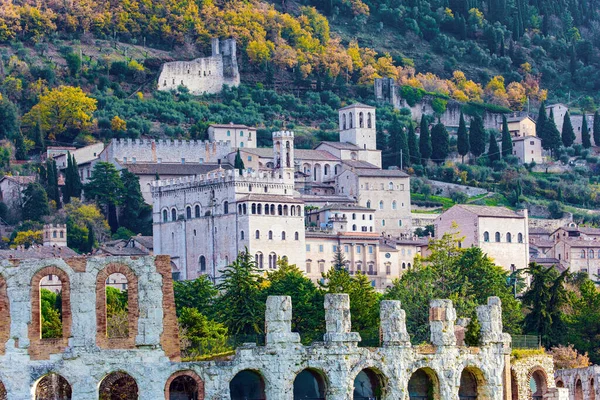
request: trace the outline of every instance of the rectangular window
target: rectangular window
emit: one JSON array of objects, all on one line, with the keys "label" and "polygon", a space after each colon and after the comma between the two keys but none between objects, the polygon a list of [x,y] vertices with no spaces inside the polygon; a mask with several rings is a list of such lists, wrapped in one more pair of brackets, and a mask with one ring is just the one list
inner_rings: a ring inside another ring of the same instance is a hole
[{"label": "rectangular window", "polygon": [[337,252],[337,246],[335,245],[333,245],[333,251],[334,253]]},{"label": "rectangular window", "polygon": [[240,131],[240,137],[243,137],[244,135],[243,131]]},{"label": "rectangular window", "polygon": [[534,145],[534,141],[530,141],[530,145]]},{"label": "rectangular window", "polygon": [[132,163],[135,164],[136,162],[136,157],[133,157],[132,159]]},{"label": "rectangular window", "polygon": [[162,162],[162,158],[158,158],[157,160],[157,164],[158,162],[159,164]]},{"label": "rectangular window", "polygon": [[311,273],[311,263],[307,262],[306,265],[306,271],[307,273]]},{"label": "rectangular window", "polygon": [[361,254],[361,246],[357,246],[356,248],[356,252],[359,254]]},{"label": "rectangular window", "polygon": [[319,252],[321,252],[321,254],[324,250],[324,246],[323,245],[319,245]]},{"label": "rectangular window", "polygon": [[347,254],[349,251],[349,246],[347,245],[344,246],[344,250]]},{"label": "rectangular window", "polygon": [[252,161],[252,156],[248,156],[247,159],[247,161],[250,161],[248,162]]},{"label": "rectangular window", "polygon": [[123,157],[123,162],[126,163],[127,163],[127,157]]},{"label": "rectangular window", "polygon": [[199,164],[203,164],[204,163],[204,159],[202,158],[199,159]]},{"label": "rectangular window", "polygon": [[368,250],[369,254],[373,254],[373,246],[368,246]]},{"label": "rectangular window", "polygon": [[311,251],[311,247],[310,244],[306,244],[306,252],[310,252]]},{"label": "rectangular window", "polygon": [[185,158],[182,158],[181,160],[181,164],[185,164]]}]

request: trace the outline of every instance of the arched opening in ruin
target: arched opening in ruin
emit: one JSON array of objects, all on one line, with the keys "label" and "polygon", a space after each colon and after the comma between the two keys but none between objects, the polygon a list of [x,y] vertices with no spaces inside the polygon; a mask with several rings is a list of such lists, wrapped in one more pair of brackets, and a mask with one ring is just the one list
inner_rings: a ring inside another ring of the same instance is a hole
[{"label": "arched opening in ruin", "polygon": [[129,334],[128,313],[128,285],[127,278],[122,273],[112,273],[106,280],[105,286],[106,298],[106,335],[109,339],[116,338],[127,338]]},{"label": "arched opening in ruin", "polygon": [[319,400],[324,400],[326,397],[327,386],[323,374],[319,371],[312,369],[305,369],[296,376],[294,383],[293,399],[296,400],[304,399]]},{"label": "arched opening in ruin", "polygon": [[514,370],[512,368],[511,370],[511,381],[510,379],[511,387],[511,399],[514,400],[518,400],[519,398],[519,392],[518,381]]},{"label": "arched opening in ruin", "polygon": [[384,383],[383,376],[377,371],[370,368],[360,371],[354,380],[353,400],[378,400],[382,398]]},{"label": "arched opening in ruin", "polygon": [[556,383],[556,387],[560,388],[564,388],[564,384],[563,381],[559,380],[557,380]]},{"label": "arched opening in ruin", "polygon": [[[50,373],[41,378],[36,385],[35,400],[70,400],[72,397],[72,390],[70,385],[64,377],[55,373]],[[0,394],[0,400],[2,397]]]},{"label": "arched opening in ruin", "polygon": [[411,376],[408,383],[408,392],[410,400],[440,400],[439,389],[439,381],[436,373],[431,368],[419,368]]},{"label": "arched opening in ruin", "polygon": [[137,327],[139,311],[137,293],[137,278],[127,265],[111,263],[98,274],[96,284],[97,335],[96,340],[98,346],[102,348],[122,349],[135,348],[135,338],[137,334]]},{"label": "arched opening in ruin", "polygon": [[125,399],[130,400],[138,400],[138,387],[136,381],[128,374],[121,371],[116,372],[112,372],[103,379],[100,385],[99,394],[99,400],[121,400]]},{"label": "arched opening in ruin", "polygon": [[590,381],[589,386],[589,400],[595,400],[595,383],[593,377]]},{"label": "arched opening in ruin", "polygon": [[200,377],[193,371],[181,371],[172,375],[168,380],[165,386],[165,400],[204,400],[204,383]]},{"label": "arched opening in ruin", "polygon": [[265,384],[262,375],[255,371],[249,370],[242,370],[230,381],[230,400],[266,400],[265,389]]},{"label": "arched opening in ruin", "polygon": [[583,391],[582,382],[578,377],[575,384],[574,399],[575,400],[583,400]]},{"label": "arched opening in ruin", "polygon": [[468,367],[462,370],[460,379],[459,396],[459,400],[482,400],[488,398],[484,394],[483,390],[485,386],[485,381],[482,373],[480,369],[473,367]]},{"label": "arched opening in ruin", "polygon": [[41,279],[39,285],[41,326],[40,337],[43,339],[54,339],[63,337],[63,320],[62,293],[62,283],[60,278],[56,275],[48,274]]},{"label": "arched opening in ruin", "polygon": [[530,374],[529,387],[530,385],[531,395],[533,400],[542,400],[544,395],[547,390],[547,379],[545,373],[540,369],[536,369]]}]

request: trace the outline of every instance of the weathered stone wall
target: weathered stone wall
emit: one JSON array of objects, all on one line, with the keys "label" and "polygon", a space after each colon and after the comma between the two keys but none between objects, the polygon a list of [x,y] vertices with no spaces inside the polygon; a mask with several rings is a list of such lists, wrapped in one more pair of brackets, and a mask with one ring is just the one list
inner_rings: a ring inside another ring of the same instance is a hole
[{"label": "weathered stone wall", "polygon": [[[530,382],[534,373],[541,384],[543,394],[548,393],[548,391],[556,386],[553,379],[554,375],[554,369],[552,356],[548,354],[541,354],[513,360],[511,362],[511,388],[513,400],[528,400],[532,399],[532,392]],[[551,391],[553,397],[555,392]]]},{"label": "weathered stone wall", "polygon": [[199,95],[205,93],[211,94],[218,93],[222,90],[224,85],[233,86],[239,86],[240,80],[236,54],[236,43],[234,39],[229,39],[219,43],[219,39],[213,39],[212,47],[212,56],[208,57],[200,58],[190,61],[177,61],[164,64],[158,80],[158,89],[166,91],[172,90],[176,90],[180,85],[188,88],[192,94]]},{"label": "weathered stone wall", "polygon": [[[72,398],[79,400],[97,400],[99,385],[108,374],[117,371],[128,374],[136,381],[140,400],[168,399],[169,384],[179,375],[189,375],[199,383],[201,399],[230,399],[230,381],[242,370],[258,372],[264,381],[266,399],[281,400],[293,398],[295,376],[306,368],[316,371],[325,378],[326,398],[332,400],[346,400],[352,397],[355,376],[365,369],[376,371],[383,379],[383,400],[408,398],[408,381],[415,370],[426,370],[433,378],[434,392],[439,399],[456,399],[461,388],[461,375],[466,368],[477,378],[477,398],[492,400],[503,399],[505,359],[510,352],[510,337],[502,331],[500,299],[492,298],[477,310],[482,329],[482,346],[474,348],[456,346],[452,332],[456,313],[450,301],[436,300],[432,302],[431,327],[432,346],[414,347],[410,345],[405,322],[405,314],[398,301],[386,301],[381,304],[381,328],[382,346],[377,348],[357,347],[361,336],[352,332],[348,295],[327,295],[325,301],[327,331],[322,342],[307,347],[300,344],[298,335],[291,332],[292,305],[289,297],[270,297],[267,302],[266,323],[266,346],[245,345],[238,349],[230,361],[198,362],[178,362],[178,342],[172,286],[168,256],[135,258],[118,257],[5,261],[0,264],[0,276],[5,280],[10,309],[10,337],[6,341],[6,351],[0,358],[0,379],[7,391],[9,400],[30,400],[41,378],[50,373],[60,374],[72,386]],[[30,295],[35,290],[31,284],[43,269],[61,270],[69,286],[70,328],[65,338],[66,348],[45,343],[46,354],[32,354],[32,320],[35,316]],[[102,308],[98,284],[105,274],[114,270],[127,271],[138,281],[128,289],[137,295],[137,311],[133,317],[137,327],[133,347],[128,342],[106,347],[98,337],[98,313]],[[0,285],[0,313],[2,309],[3,290]],[[8,337],[0,331],[0,339]]]},{"label": "weathered stone wall", "polygon": [[581,368],[561,370],[557,370],[554,375],[557,386],[567,388],[568,390],[568,397],[565,399],[574,400],[582,400],[587,399],[592,400],[600,398],[600,390],[598,390],[598,381],[600,378],[600,366],[595,365],[585,368]]}]

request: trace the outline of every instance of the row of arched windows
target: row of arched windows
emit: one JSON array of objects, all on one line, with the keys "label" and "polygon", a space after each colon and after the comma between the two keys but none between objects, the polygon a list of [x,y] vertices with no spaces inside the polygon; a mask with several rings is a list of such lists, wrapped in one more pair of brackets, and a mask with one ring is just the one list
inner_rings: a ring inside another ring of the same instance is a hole
[{"label": "row of arched windows", "polygon": [[[499,232],[495,232],[494,237],[494,242],[501,242],[503,241],[502,234]],[[514,242],[513,241],[513,235],[509,232],[507,232],[505,238],[505,242],[510,243]],[[487,231],[485,231],[483,236],[484,242],[490,242],[490,233]],[[523,234],[518,232],[517,237],[517,242],[519,243],[523,243]]]},{"label": "row of arched windows", "polygon": [[[380,210],[384,210],[385,208],[385,204],[383,200],[380,200],[378,204],[378,209]],[[398,208],[398,204],[396,200],[393,200],[391,204],[391,209],[393,210],[397,210]],[[367,200],[366,205],[367,208],[371,208],[371,206],[372,204],[370,200]],[[404,203],[402,203],[402,206],[404,206]]]},{"label": "row of arched windows", "polygon": [[[353,117],[353,113],[349,112],[348,114],[342,112],[342,130],[353,129],[354,125]],[[365,128],[365,123],[364,119],[365,115],[362,111],[358,113],[359,118],[358,125],[359,128]],[[367,111],[367,115],[366,128],[372,128],[372,113]]]},{"label": "row of arched windows", "polygon": [[[290,205],[291,206],[279,204],[280,205],[271,204],[251,203],[250,208],[250,213],[253,215],[268,215],[291,216],[302,216],[302,208],[299,204],[298,206]],[[238,204],[238,212],[241,216],[247,214],[246,204]]]},{"label": "row of arched windows", "polygon": [[[273,240],[274,235],[272,230],[268,230],[268,237],[267,235],[268,240]],[[257,239],[261,239],[261,235],[260,230],[256,230],[255,233],[254,238]],[[281,231],[281,240],[284,241],[288,238],[285,231]],[[297,241],[299,240],[299,232],[296,231],[294,234],[294,240]],[[241,232],[240,236],[243,241],[244,238],[244,231],[241,231]]]},{"label": "row of arched windows", "polygon": [[[595,253],[593,249],[589,249],[591,250],[588,250],[587,255],[589,259],[594,259],[595,257]],[[584,249],[582,249],[580,255],[581,258],[584,259],[586,258],[586,250]],[[598,257],[600,258],[600,250],[598,253]]]}]

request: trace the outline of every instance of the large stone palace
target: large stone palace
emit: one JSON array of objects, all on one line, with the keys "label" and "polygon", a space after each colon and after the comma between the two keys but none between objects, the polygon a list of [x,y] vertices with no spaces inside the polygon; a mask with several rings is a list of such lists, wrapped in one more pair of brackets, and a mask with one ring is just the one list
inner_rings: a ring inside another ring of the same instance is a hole
[{"label": "large stone palace", "polygon": [[[382,301],[380,307],[381,335],[379,347],[360,347],[360,334],[352,332],[349,298],[344,294],[328,294],[324,301],[326,325],[323,341],[303,346],[297,333],[291,332],[292,306],[289,296],[268,297],[265,321],[265,346],[245,345],[237,349],[235,355],[217,361],[185,362],[180,361],[179,340],[169,256],[150,257],[82,257],[0,261],[0,400],[59,399],[93,400],[118,398],[150,400],[202,399],[223,400],[263,399],[278,400],[313,398],[335,400],[360,399],[457,399],[522,400],[534,398],[563,399],[567,389],[555,389],[552,366],[536,359],[517,368],[510,365],[511,337],[503,331],[500,299],[491,297],[486,304],[476,308],[481,328],[481,341],[478,347],[464,346],[465,328],[457,323],[456,311],[450,300],[432,300],[429,311],[430,344],[412,346],[406,328],[405,314],[399,301]],[[112,338],[107,331],[106,279],[116,272],[125,275],[128,282],[127,334]],[[47,339],[42,337],[40,291],[40,282],[49,275],[57,277],[61,283],[62,336]]]},{"label": "large stone palace", "polygon": [[227,157],[227,163],[218,161],[216,168],[205,174],[149,182],[153,203],[154,227],[154,253],[171,255],[175,274],[182,279],[193,279],[205,273],[217,280],[221,270],[246,248],[255,258],[257,266],[262,269],[275,269],[278,258],[284,258],[304,269],[307,274],[315,279],[331,267],[334,254],[341,248],[351,273],[361,271],[371,276],[374,286],[384,287],[400,274],[400,270],[408,268],[419,250],[419,242],[409,243],[391,240],[382,245],[381,237],[396,238],[411,236],[410,181],[408,175],[397,169],[381,169],[381,153],[376,148],[376,121],[375,108],[362,104],[353,104],[339,110],[340,142],[322,142],[313,150],[296,150],[294,144],[294,132],[273,132],[273,148],[256,148],[249,145],[237,148],[247,169],[240,171],[231,169],[237,152],[232,150]]}]

